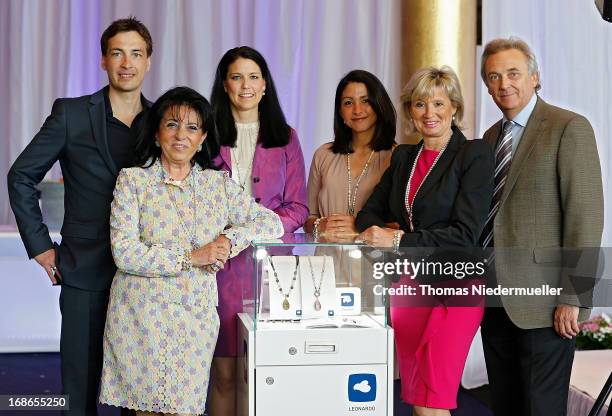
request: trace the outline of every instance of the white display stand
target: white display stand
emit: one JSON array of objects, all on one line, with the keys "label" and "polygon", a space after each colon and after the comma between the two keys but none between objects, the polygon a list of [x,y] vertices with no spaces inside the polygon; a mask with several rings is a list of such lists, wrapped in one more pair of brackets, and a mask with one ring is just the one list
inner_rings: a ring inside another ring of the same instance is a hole
[{"label": "white display stand", "polygon": [[307,328],[309,321],[285,323],[281,322],[258,322],[257,331],[249,314],[239,314],[238,359],[237,365],[238,383],[238,416],[278,416],[347,415],[393,416],[393,330],[367,315],[359,316],[361,322],[368,321],[371,326],[366,328],[327,328],[319,329]]},{"label": "white display stand", "polygon": [[[364,274],[359,280],[359,284],[346,284],[352,280],[334,274],[348,269],[345,264],[333,265],[351,257],[329,256],[319,247],[336,247],[339,251],[361,251],[361,245],[317,244],[293,235],[292,240],[273,244],[253,243],[254,265],[253,287],[258,288],[252,299],[244,297],[245,313],[239,314],[237,349],[237,415],[242,416],[306,416],[319,415],[348,416],[393,416],[393,375],[394,352],[393,329],[386,325],[383,298],[372,295],[372,279]],[[292,292],[288,293],[296,263],[295,256],[300,256],[298,273]],[[282,308],[286,295],[290,304],[289,309]],[[319,296],[320,310],[316,304],[315,288]],[[271,257],[276,275],[268,264]],[[300,314],[296,317],[295,310],[299,306]]]}]

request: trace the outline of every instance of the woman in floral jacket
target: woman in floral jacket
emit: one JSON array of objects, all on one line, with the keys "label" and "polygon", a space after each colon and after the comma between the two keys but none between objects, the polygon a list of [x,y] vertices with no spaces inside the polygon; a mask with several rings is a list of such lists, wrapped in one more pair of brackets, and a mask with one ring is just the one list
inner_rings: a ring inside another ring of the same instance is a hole
[{"label": "woman in floral jacket", "polygon": [[254,202],[226,174],[212,169],[211,155],[217,150],[210,105],[198,92],[185,87],[177,87],[163,94],[151,108],[137,149],[138,167],[121,170],[118,178],[111,210],[111,241],[114,258],[118,268],[111,289],[104,339],[104,362],[100,402],[137,410],[140,415],[149,412],[189,414],[204,414],[210,366],[218,332],[216,273],[228,259],[240,253],[254,237],[265,239],[276,238],[283,234],[283,226],[277,214]]}]

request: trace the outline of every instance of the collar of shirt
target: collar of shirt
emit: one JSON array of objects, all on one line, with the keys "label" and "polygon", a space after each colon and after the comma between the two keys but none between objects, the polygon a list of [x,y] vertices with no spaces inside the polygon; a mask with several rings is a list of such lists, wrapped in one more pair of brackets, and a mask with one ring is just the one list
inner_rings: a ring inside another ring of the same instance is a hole
[{"label": "collar of shirt", "polygon": [[[109,86],[107,85],[103,90],[103,94],[105,106],[105,113],[107,117],[113,117],[112,105],[111,104],[109,96]],[[140,114],[141,114],[146,110],[150,107],[149,106],[148,102],[145,98],[141,92],[141,103],[143,110]]]},{"label": "collar of shirt", "polygon": [[161,163],[160,158],[156,160],[155,165],[158,170],[161,182],[165,184],[179,187],[182,191],[188,188],[195,179],[195,175],[198,170],[201,170],[197,164],[193,165],[188,175],[182,180],[177,180],[172,178],[166,171]]},{"label": "collar of shirt", "polygon": [[[527,105],[522,109],[520,113],[515,116],[512,120],[514,124],[511,131],[512,133],[512,155],[513,157],[519,144],[526,125],[535,107],[538,98],[536,93],[534,93]],[[502,126],[508,119],[504,116],[502,120]]]}]

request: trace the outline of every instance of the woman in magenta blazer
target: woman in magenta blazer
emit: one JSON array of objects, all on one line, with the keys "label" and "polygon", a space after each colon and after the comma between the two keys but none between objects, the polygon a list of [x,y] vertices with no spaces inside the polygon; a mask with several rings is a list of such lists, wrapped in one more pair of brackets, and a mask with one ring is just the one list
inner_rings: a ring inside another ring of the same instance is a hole
[{"label": "woman in magenta blazer", "polygon": [[[259,203],[280,215],[286,234],[301,228],[308,216],[304,159],[296,131],[287,124],[278,99],[273,81],[266,62],[261,54],[250,47],[243,46],[227,51],[218,65],[211,95],[211,101],[222,147],[215,161],[221,169],[227,171],[236,182]],[[237,315],[243,308],[243,288],[251,288],[252,258],[249,250],[245,250],[242,254],[228,262],[217,275],[219,302],[220,331],[212,367],[209,412],[211,416],[231,416],[235,414],[235,381],[237,326]]]}]

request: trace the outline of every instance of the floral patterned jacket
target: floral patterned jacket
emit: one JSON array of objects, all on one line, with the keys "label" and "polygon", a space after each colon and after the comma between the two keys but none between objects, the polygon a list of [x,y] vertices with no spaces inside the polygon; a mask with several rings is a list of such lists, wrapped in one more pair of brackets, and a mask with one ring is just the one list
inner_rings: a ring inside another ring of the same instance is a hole
[{"label": "floral patterned jacket", "polygon": [[213,241],[222,233],[231,240],[232,247],[230,257],[238,255],[254,239],[273,239],[283,235],[283,225],[278,215],[257,203],[242,192],[239,186],[223,172],[200,168],[196,165],[185,180],[178,182],[169,178],[158,160],[149,168],[123,168],[118,177],[111,209],[111,243],[113,256],[118,268],[111,290],[123,290],[127,295],[142,297],[155,301],[208,306],[216,306],[218,301],[215,275],[200,267],[193,267],[189,270],[184,270],[185,252]]}]

